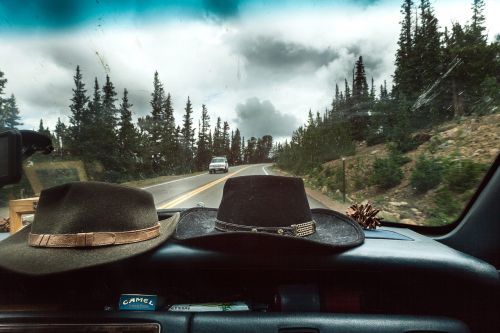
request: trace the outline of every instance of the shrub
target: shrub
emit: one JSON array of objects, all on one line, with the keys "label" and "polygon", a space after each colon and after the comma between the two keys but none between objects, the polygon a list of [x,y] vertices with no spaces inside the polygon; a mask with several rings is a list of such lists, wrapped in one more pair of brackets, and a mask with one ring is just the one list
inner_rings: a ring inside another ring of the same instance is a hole
[{"label": "shrub", "polygon": [[335,191],[342,188],[342,168],[329,168],[327,179],[326,178],[325,184],[327,187],[329,191]]},{"label": "shrub", "polygon": [[404,155],[400,152],[395,144],[391,143],[387,144],[387,146],[389,153],[389,158],[399,165],[400,166],[401,166],[411,161],[411,159],[405,155]]},{"label": "shrub", "polygon": [[427,159],[424,155],[420,155],[418,159],[414,168],[411,175],[411,184],[414,189],[419,193],[424,193],[431,189],[435,188],[441,182],[442,178],[442,167],[438,160],[434,158]]},{"label": "shrub", "polygon": [[402,135],[395,137],[390,138],[392,139],[388,144],[394,147],[397,151],[401,153],[405,153],[416,149],[421,143],[416,139],[412,137],[407,133],[403,134],[405,135]]},{"label": "shrub", "polygon": [[323,167],[324,166],[320,165],[316,167],[311,170],[309,174],[312,177],[318,177],[323,171]]},{"label": "shrub", "polygon": [[333,175],[335,173],[335,169],[332,167],[326,167],[324,171],[324,173],[325,177],[329,177]]},{"label": "shrub", "polygon": [[367,135],[366,142],[367,146],[372,146],[383,143],[385,142],[386,138],[382,133],[377,133],[371,132]]},{"label": "shrub", "polygon": [[457,219],[463,208],[462,199],[455,194],[451,192],[445,188],[441,188],[443,189],[438,190],[434,198],[434,207],[427,222],[429,225],[436,226],[445,225],[451,223]]},{"label": "shrub", "polygon": [[435,154],[437,151],[439,147],[443,142],[443,139],[437,136],[435,136],[431,138],[428,146],[428,151],[433,154]]},{"label": "shrub", "polygon": [[347,185],[351,187],[352,190],[356,191],[365,188],[369,185],[369,176],[367,172],[367,167],[364,161],[358,157],[350,167],[351,171],[351,175]]},{"label": "shrub", "polygon": [[472,107],[472,112],[479,115],[483,115],[492,113],[500,111],[500,84],[497,83],[497,79],[494,77],[487,77],[481,84],[480,88],[482,92],[482,96]]},{"label": "shrub", "polygon": [[374,162],[372,171],[371,178],[372,183],[378,186],[383,189],[388,189],[393,187],[399,184],[403,177],[403,173],[401,169],[399,164],[394,159],[390,158],[380,159],[377,158]]},{"label": "shrub", "polygon": [[321,187],[325,184],[326,180],[323,175],[319,175],[315,177],[312,177],[312,183],[314,186]]},{"label": "shrub", "polygon": [[444,175],[444,179],[447,186],[450,190],[455,192],[460,193],[475,186],[478,182],[481,176],[486,169],[485,165],[478,163],[473,162],[472,160],[465,159],[463,160],[448,161],[445,165]]}]

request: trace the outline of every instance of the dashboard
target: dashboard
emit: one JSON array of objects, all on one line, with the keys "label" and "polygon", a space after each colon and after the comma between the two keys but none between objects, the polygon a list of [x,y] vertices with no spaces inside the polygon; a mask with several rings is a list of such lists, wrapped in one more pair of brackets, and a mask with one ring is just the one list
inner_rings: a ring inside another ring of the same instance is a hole
[{"label": "dashboard", "polygon": [[[407,229],[385,227],[376,232],[367,232],[365,243],[361,246],[338,253],[284,244],[278,248],[264,237],[259,243],[242,241],[238,244],[197,245],[171,240],[156,250],[124,262],[76,272],[41,277],[19,276],[5,271],[0,272],[0,332],[218,332],[278,332],[282,333],[323,332],[454,332],[487,331],[498,325],[498,271],[488,263],[454,250],[434,240]],[[172,304],[203,304],[212,302],[243,302],[248,305],[248,311],[186,312],[170,311]],[[118,302],[121,294],[158,295],[156,311],[119,311]],[[162,211],[160,217],[167,217],[172,212]]]}]

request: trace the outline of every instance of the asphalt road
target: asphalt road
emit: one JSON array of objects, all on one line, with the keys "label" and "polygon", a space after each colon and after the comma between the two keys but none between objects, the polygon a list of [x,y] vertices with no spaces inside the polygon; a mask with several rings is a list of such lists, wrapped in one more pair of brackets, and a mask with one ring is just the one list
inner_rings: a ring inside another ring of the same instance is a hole
[{"label": "asphalt road", "polygon": [[[232,167],[231,166],[228,173],[209,174],[207,169],[206,173],[179,179],[143,188],[151,193],[152,192],[157,208],[186,208],[195,207],[198,203],[203,203],[205,207],[212,207],[216,208],[219,206],[222,196],[223,187],[226,180],[231,177],[250,175],[270,175],[273,173],[269,170],[270,164],[256,164],[254,165],[247,165]],[[322,204],[308,197],[310,208],[325,208]]]}]

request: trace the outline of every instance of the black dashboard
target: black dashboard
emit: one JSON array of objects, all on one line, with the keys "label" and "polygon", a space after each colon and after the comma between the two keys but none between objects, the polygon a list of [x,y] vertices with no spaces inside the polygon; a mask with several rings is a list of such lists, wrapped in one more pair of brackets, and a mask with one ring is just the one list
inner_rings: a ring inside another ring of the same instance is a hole
[{"label": "black dashboard", "polygon": [[[335,253],[284,245],[276,248],[264,238],[260,243],[221,244],[210,249],[171,240],[158,249],[145,255],[115,264],[77,272],[40,277],[19,276],[8,272],[0,272],[0,332],[13,332],[30,331],[33,327],[20,325],[41,325],[39,331],[43,333],[43,325],[61,325],[58,330],[79,332],[75,325],[69,330],[63,324],[79,325],[93,332],[100,332],[96,324],[156,324],[161,332],[354,332],[452,332],[489,331],[498,325],[498,271],[487,263],[452,249],[434,240],[407,229],[386,227],[377,232],[367,232],[364,245],[343,252]],[[251,311],[239,312],[180,312],[168,311],[172,304],[245,301]],[[119,296],[124,293],[158,295],[157,311],[118,311]],[[137,332],[148,332],[134,326]],[[112,332],[129,332],[118,329]]]}]

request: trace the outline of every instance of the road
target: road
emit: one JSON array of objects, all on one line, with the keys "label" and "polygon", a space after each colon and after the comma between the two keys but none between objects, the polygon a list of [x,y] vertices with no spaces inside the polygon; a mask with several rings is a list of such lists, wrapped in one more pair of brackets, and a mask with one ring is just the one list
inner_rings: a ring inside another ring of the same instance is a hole
[{"label": "road", "polygon": [[[270,164],[257,164],[253,165],[247,165],[231,167],[228,173],[224,173],[212,174],[206,173],[179,179],[143,188],[151,193],[152,192],[157,208],[187,208],[194,207],[199,203],[203,203],[205,207],[212,207],[216,208],[219,206],[222,196],[223,187],[226,180],[231,177],[250,175],[270,175],[273,173],[269,170]],[[322,204],[312,198],[308,197],[310,208],[325,208]]]}]

